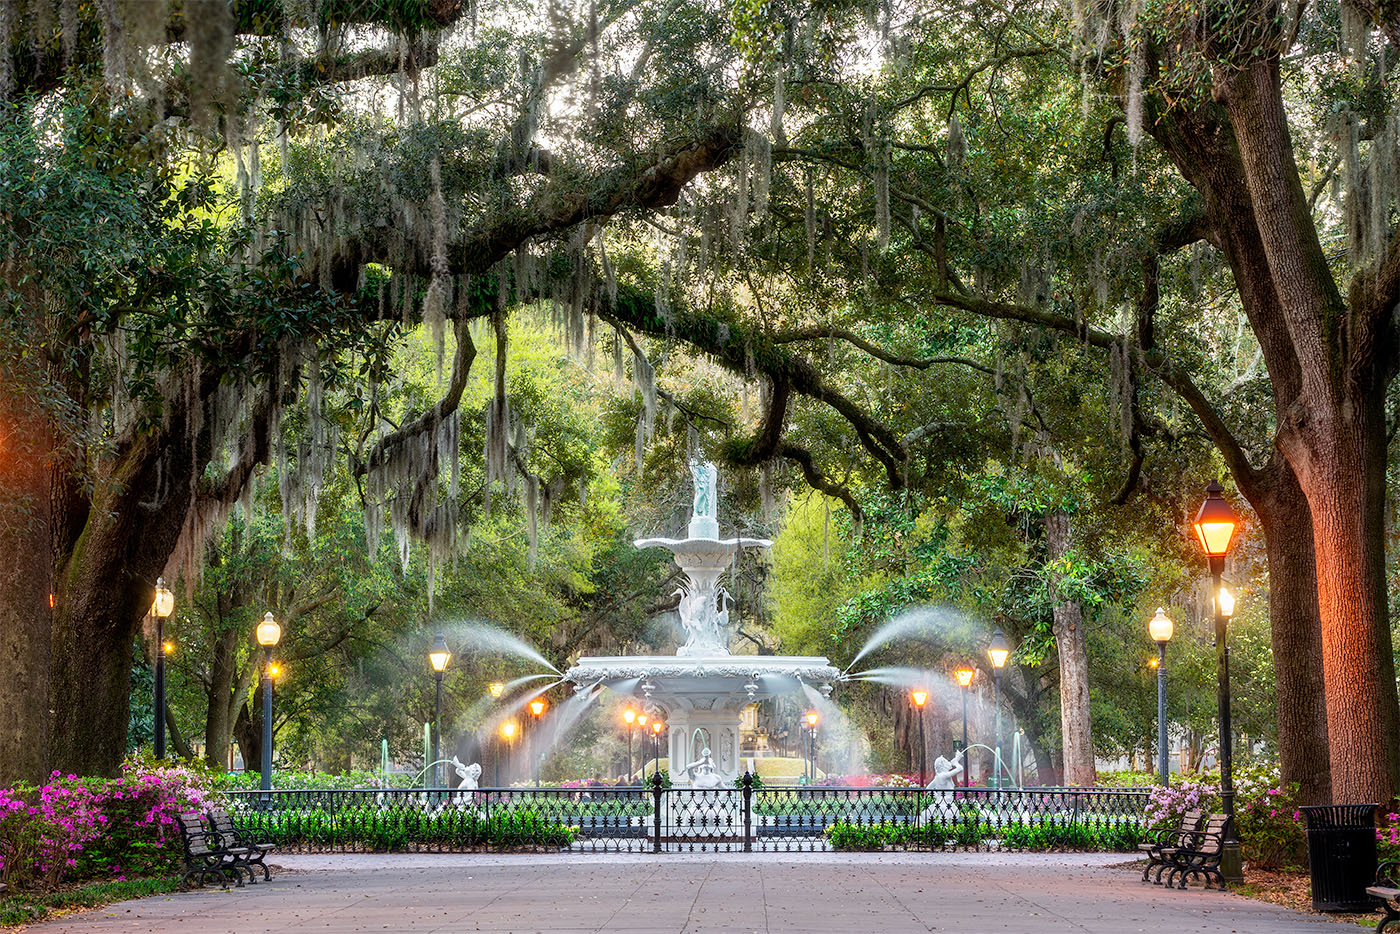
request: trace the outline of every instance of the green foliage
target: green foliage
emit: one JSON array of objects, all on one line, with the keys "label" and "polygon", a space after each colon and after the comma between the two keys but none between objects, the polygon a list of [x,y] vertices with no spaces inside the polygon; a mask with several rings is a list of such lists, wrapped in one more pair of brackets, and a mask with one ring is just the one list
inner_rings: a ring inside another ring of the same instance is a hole
[{"label": "green foliage", "polygon": [[1143,839],[1144,827],[1136,820],[1125,820],[1120,822],[1091,824],[1048,822],[1024,825],[1013,825],[1000,831],[1001,847],[1008,849],[1021,849],[1039,852],[1064,850],[1085,851],[1133,851]]},{"label": "green foliage", "polygon": [[17,892],[0,894],[0,926],[23,925],[41,921],[53,913],[81,908],[92,908],[124,900],[179,891],[181,880],[179,874],[148,879],[139,879],[94,883],[59,892],[43,893]]},{"label": "green foliage", "polygon": [[544,812],[531,807],[484,812],[451,808],[440,811],[383,808],[373,805],[354,805],[331,813],[323,810],[287,811],[240,814],[235,819],[238,825],[256,834],[258,838],[288,849],[334,845],[378,852],[404,851],[420,844],[504,848],[524,847],[565,848],[572,843],[577,831]]},{"label": "green foliage", "polygon": [[996,828],[985,822],[969,821],[933,822],[917,825],[889,822],[870,824],[836,823],[824,831],[832,847],[839,850],[878,850],[890,846],[940,849],[948,845],[958,848],[975,848],[986,842],[995,840],[999,849],[1021,849],[1039,852],[1061,850],[1090,851],[1133,851],[1141,840],[1143,831],[1138,821],[1130,820],[1114,823],[1065,823],[1049,821]]},{"label": "green foliage", "polygon": [[1149,788],[1157,784],[1158,777],[1155,772],[1146,772],[1127,770],[1119,771],[1099,771],[1096,776],[1096,787]]}]

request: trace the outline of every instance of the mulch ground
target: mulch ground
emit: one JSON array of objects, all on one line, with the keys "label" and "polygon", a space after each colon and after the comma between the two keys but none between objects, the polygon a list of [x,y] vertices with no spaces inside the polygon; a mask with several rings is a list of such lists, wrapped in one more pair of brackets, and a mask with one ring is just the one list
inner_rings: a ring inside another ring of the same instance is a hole
[{"label": "mulch ground", "polygon": [[1340,913],[1321,913],[1313,910],[1310,877],[1307,871],[1279,871],[1255,869],[1246,867],[1244,884],[1230,887],[1241,895],[1276,904],[1305,913],[1374,927],[1380,916],[1378,911],[1364,914]]}]

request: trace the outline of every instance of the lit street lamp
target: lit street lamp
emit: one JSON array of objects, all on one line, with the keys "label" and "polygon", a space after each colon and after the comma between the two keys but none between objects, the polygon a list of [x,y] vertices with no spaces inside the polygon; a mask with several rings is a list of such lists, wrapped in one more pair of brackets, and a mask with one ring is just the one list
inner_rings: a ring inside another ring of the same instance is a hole
[{"label": "lit street lamp", "polygon": [[1000,693],[1001,673],[1011,651],[1010,646],[1001,630],[995,629],[987,649],[987,654],[995,673],[995,745],[994,782],[997,789],[1001,788],[1001,764],[1002,760],[1001,741],[1001,724]]},{"label": "lit street lamp", "polygon": [[166,730],[165,725],[165,657],[167,650],[163,630],[165,621],[174,610],[174,594],[166,587],[163,577],[157,579],[155,587],[153,601],[149,612],[156,622],[156,644],[154,696],[154,754],[157,759],[163,759],[165,755]]},{"label": "lit street lamp", "polygon": [[1213,480],[1207,487],[1207,495],[1193,523],[1199,543],[1207,557],[1213,584],[1217,669],[1217,685],[1222,807],[1228,819],[1222,844],[1220,868],[1226,882],[1242,882],[1242,857],[1235,824],[1234,793],[1232,770],[1232,736],[1229,675],[1229,652],[1226,635],[1228,619],[1234,608],[1234,598],[1223,591],[1221,580],[1225,561],[1238,525],[1238,518],[1222,495],[1223,487]]},{"label": "lit street lamp", "polygon": [[810,753],[809,759],[810,781],[816,782],[816,764],[815,760],[816,754],[816,740],[819,717],[817,710],[811,710],[806,713],[805,718],[809,733]]},{"label": "lit street lamp", "polygon": [[440,732],[442,684],[444,673],[452,657],[452,653],[447,645],[444,634],[439,633],[428,655],[429,662],[435,681],[435,705],[434,728],[432,747],[432,775],[434,787],[442,787],[440,760]]},{"label": "lit street lamp", "polygon": [[632,763],[632,749],[633,733],[638,717],[637,711],[633,708],[629,706],[623,710],[623,719],[626,725],[627,735],[627,769],[626,776],[628,785],[631,781]]},{"label": "lit street lamp", "polygon": [[[547,705],[543,698],[536,698],[529,703],[529,709],[536,722],[536,729],[532,731],[533,738],[531,744],[532,751],[539,740],[538,727]],[[537,756],[534,756],[535,780],[536,788],[540,787],[540,764],[544,754],[540,752]]]},{"label": "lit street lamp", "polygon": [[1156,661],[1158,696],[1158,767],[1160,784],[1165,787],[1169,784],[1168,761],[1168,732],[1166,688],[1165,678],[1167,645],[1173,636],[1174,626],[1173,622],[1165,613],[1162,607],[1158,607],[1154,616],[1148,623],[1149,635],[1158,646],[1158,657]]},{"label": "lit street lamp", "polygon": [[488,692],[493,699],[499,699],[504,692],[505,686],[502,682],[497,681],[489,684],[488,687]]},{"label": "lit street lamp", "polygon": [[962,697],[962,715],[963,725],[962,747],[965,760],[963,772],[965,788],[969,787],[969,783],[971,768],[971,755],[968,745],[967,713],[968,689],[975,675],[975,669],[966,666],[956,669],[953,673],[956,681],[961,689]]},{"label": "lit street lamp", "polygon": [[919,773],[919,783],[921,787],[925,784],[926,752],[924,718],[924,708],[929,696],[928,690],[918,689],[911,692],[911,698],[916,709],[919,722],[920,754]]},{"label": "lit street lamp", "polygon": [[651,723],[654,763],[654,775],[658,775],[660,770],[660,736],[666,725],[661,721],[653,718]]},{"label": "lit street lamp", "polygon": [[[500,726],[500,732],[501,738],[506,742],[506,765],[507,779],[509,779],[511,749],[513,745],[513,741],[518,729],[517,723],[513,720],[507,720]],[[497,782],[497,786],[500,787],[498,775]]]},{"label": "lit street lamp", "polygon": [[274,667],[272,661],[272,649],[279,644],[282,633],[281,627],[275,620],[272,613],[268,612],[256,628],[256,640],[263,649],[263,731],[261,749],[261,790],[268,793],[271,789],[271,778],[273,747],[273,689]]}]

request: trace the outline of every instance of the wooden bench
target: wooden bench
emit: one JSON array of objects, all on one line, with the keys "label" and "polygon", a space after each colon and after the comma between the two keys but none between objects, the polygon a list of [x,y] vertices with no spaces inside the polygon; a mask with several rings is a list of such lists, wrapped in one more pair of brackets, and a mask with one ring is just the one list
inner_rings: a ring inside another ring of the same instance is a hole
[{"label": "wooden bench", "polygon": [[240,857],[239,866],[247,869],[250,881],[256,882],[253,871],[254,867],[262,869],[265,881],[270,881],[270,872],[264,861],[267,854],[277,848],[275,844],[261,842],[257,842],[248,834],[236,827],[230,814],[222,807],[209,810],[208,815],[212,831],[218,835],[225,850]]},{"label": "wooden bench", "polygon": [[1183,834],[1200,830],[1206,818],[1205,810],[1194,809],[1185,812],[1177,826],[1159,829],[1151,834],[1149,839],[1137,845],[1137,849],[1147,855],[1147,864],[1142,873],[1142,881],[1146,882],[1153,869],[1157,870],[1154,882],[1160,884],[1162,874],[1169,865],[1162,859],[1162,848],[1178,845]]},{"label": "wooden bench", "polygon": [[1365,892],[1380,901],[1380,909],[1384,914],[1377,927],[1377,934],[1382,934],[1389,925],[1400,920],[1400,884],[1400,861],[1391,860],[1383,863],[1378,868],[1374,885],[1366,888]]},{"label": "wooden bench", "polygon": [[197,879],[200,885],[213,878],[226,887],[231,877],[238,887],[244,886],[242,874],[238,867],[238,856],[223,849],[220,836],[207,827],[203,815],[191,813],[181,814],[178,822],[182,838],[185,868],[181,887],[187,886]]},{"label": "wooden bench", "polygon": [[1161,848],[1162,859],[1167,863],[1167,886],[1171,887],[1175,879],[1179,884],[1179,888],[1186,889],[1188,877],[1195,876],[1202,879],[1204,885],[1208,887],[1212,878],[1216,881],[1218,889],[1224,890],[1224,880],[1220,865],[1226,832],[1231,819],[1225,814],[1211,814],[1200,829],[1181,833],[1177,844]]}]

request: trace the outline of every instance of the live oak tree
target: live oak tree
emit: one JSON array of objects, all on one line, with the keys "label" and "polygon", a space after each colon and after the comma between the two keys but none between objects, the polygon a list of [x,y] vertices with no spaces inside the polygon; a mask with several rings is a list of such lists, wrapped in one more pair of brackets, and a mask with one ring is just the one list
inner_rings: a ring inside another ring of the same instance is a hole
[{"label": "live oak tree", "polygon": [[[426,539],[431,562],[442,562],[461,541],[454,468],[463,418],[482,420],[485,479],[480,499],[518,494],[532,527],[545,503],[571,493],[568,475],[530,462],[529,426],[515,416],[505,380],[507,315],[539,301],[551,305],[576,355],[611,355],[643,396],[635,434],[643,451],[662,414],[678,412],[731,467],[783,465],[860,516],[857,479],[901,490],[919,480],[918,444],[939,429],[886,406],[875,380],[856,380],[814,349],[834,342],[895,366],[944,367],[935,345],[896,355],[863,323],[873,289],[889,317],[921,315],[934,335],[949,311],[1054,329],[1113,358],[1129,450],[1121,499],[1133,495],[1154,439],[1172,434],[1133,400],[1148,372],[1185,399],[1215,440],[1269,538],[1280,690],[1289,777],[1319,776],[1324,742],[1312,671],[1323,670],[1339,798],[1388,798],[1396,784],[1395,701],[1385,611],[1380,515],[1386,431],[1382,401],[1393,376],[1397,255],[1389,242],[1382,130],[1368,131],[1370,188],[1383,204],[1345,303],[1296,167],[1277,64],[1295,34],[1270,9],[1084,10],[1068,25],[1058,11],[919,6],[878,11],[767,9],[764,32],[740,31],[741,46],[766,61],[745,64],[729,41],[732,11],[722,5],[622,3],[575,9],[337,0],[306,9],[260,1],[106,5],[107,18],[66,22],[36,0],[27,33],[0,19],[7,55],[0,92],[21,105],[6,122],[42,146],[52,101],[92,99],[88,146],[105,160],[145,140],[157,181],[116,159],[114,204],[142,204],[122,229],[188,232],[130,280],[120,252],[100,259],[119,284],[90,291],[36,298],[23,292],[43,254],[23,237],[5,277],[21,335],[57,329],[32,377],[74,419],[66,432],[42,406],[6,410],[7,425],[65,439],[47,459],[61,494],[33,515],[54,534],[51,632],[42,569],[15,577],[3,595],[34,637],[14,642],[28,676],[3,688],[52,696],[51,764],[78,771],[111,771],[122,751],[130,639],[161,570],[185,566],[267,461],[284,462],[284,512],[304,515],[325,475],[325,390],[345,387],[364,423],[351,455],[371,531]],[[1251,459],[1201,385],[1192,324],[1159,269],[1202,240],[1225,255],[1273,385],[1278,455]],[[441,338],[447,391],[406,420],[385,423],[374,386],[386,378],[387,347],[420,321]],[[667,346],[705,357],[759,403],[754,427],[708,422],[657,371]],[[233,229],[205,227],[209,190],[188,189],[176,167],[211,141],[226,143],[240,181]],[[1055,191],[1088,164],[1084,150],[1054,145],[1059,126],[1076,124],[1080,89],[1103,86],[1123,110],[1089,109],[1108,129],[1089,186]],[[493,395],[481,411],[462,410],[463,387],[478,361],[469,321],[489,322]],[[1018,97],[1056,101],[1026,133],[994,134],[1012,77]],[[38,766],[44,738],[23,722],[4,724],[0,761]],[[288,450],[279,420],[295,404],[310,413],[309,446]],[[1047,168],[1000,157],[1017,135],[1041,140]],[[1016,337],[983,365],[999,379],[1029,348]],[[1060,213],[1018,217],[999,198],[1031,204],[1047,189]],[[1307,8],[1296,19],[1315,46],[1328,28]],[[40,477],[16,474],[14,488],[38,502]],[[1389,114],[1387,91],[1367,87],[1366,105]],[[158,11],[129,22],[110,13],[140,6]],[[1310,62],[1337,58],[1304,43]],[[977,25],[946,31],[939,17]]]}]

